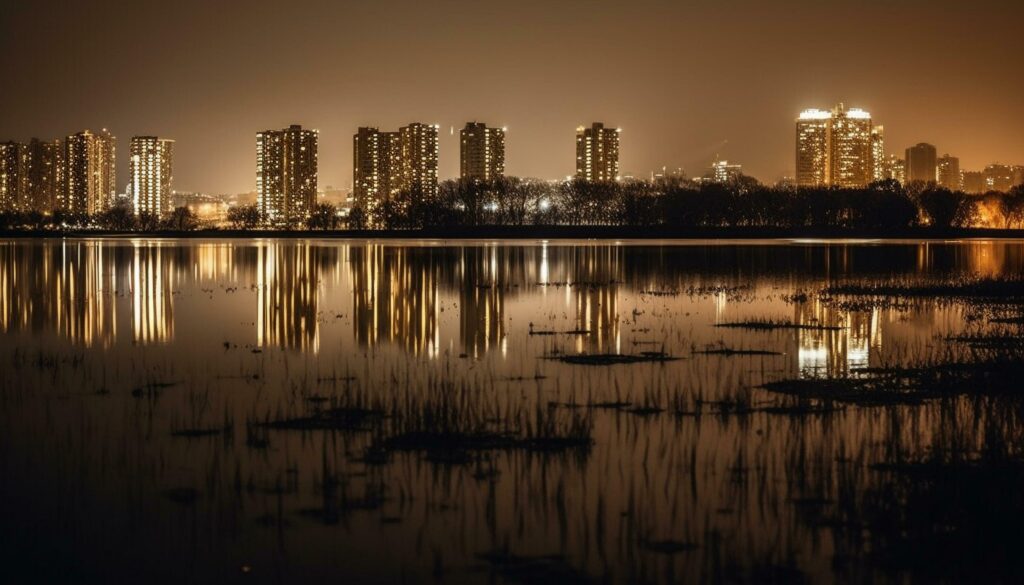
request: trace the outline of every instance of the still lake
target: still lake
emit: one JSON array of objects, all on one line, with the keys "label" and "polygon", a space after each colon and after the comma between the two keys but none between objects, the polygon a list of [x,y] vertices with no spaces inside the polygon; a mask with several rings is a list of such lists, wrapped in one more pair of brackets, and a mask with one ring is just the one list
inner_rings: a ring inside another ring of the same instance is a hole
[{"label": "still lake", "polygon": [[[873,405],[807,400],[761,387],[765,382],[855,377],[861,372],[939,362],[971,352],[950,339],[989,331],[1019,331],[988,318],[1007,309],[930,296],[870,303],[840,298],[826,289],[850,283],[921,283],[1020,277],[1024,268],[1024,242],[752,241],[647,242],[537,241],[156,240],[114,239],[0,240],[0,560],[15,582],[448,582],[513,583],[819,580],[861,581],[898,574],[872,556],[882,546],[867,527],[851,536],[848,507],[877,492],[877,466],[921,457],[953,443],[969,455],[992,439],[984,408],[968,399]],[[1016,422],[998,428],[1017,434]]]}]

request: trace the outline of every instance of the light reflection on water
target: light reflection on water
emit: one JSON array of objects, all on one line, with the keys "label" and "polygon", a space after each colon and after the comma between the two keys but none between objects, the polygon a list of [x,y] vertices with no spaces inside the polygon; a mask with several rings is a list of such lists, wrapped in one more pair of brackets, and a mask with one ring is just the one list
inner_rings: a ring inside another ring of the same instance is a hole
[{"label": "light reflection on water", "polygon": [[[594,414],[594,450],[582,460],[552,461],[536,455],[501,454],[486,461],[495,470],[434,465],[410,455],[376,467],[358,458],[372,437],[315,432],[269,433],[267,448],[246,437],[246,421],[299,411],[310,397],[359,395],[391,405],[409,405],[443,380],[473,391],[464,407],[486,416],[545,408],[548,403],[625,399],[668,407],[671,396],[684,396],[687,404],[732,400],[746,391],[758,402],[778,400],[755,387],[765,380],[833,375],[943,352],[937,340],[967,328],[964,306],[925,300],[912,307],[845,309],[812,295],[808,302],[794,302],[790,295],[860,278],[907,280],[964,275],[1017,275],[1024,264],[1020,243],[698,243],[608,244],[595,242],[406,244],[402,242],[69,240],[0,242],[0,349],[5,367],[0,451],[8,508],[19,505],[18,526],[29,524],[71,557],[84,575],[105,579],[134,566],[158,580],[234,578],[239,567],[254,565],[257,579],[332,577],[387,581],[398,578],[487,581],[478,553],[503,548],[517,554],[561,554],[572,568],[629,582],[645,570],[654,582],[709,576],[708,555],[748,564],[796,551],[802,570],[827,576],[830,544],[801,523],[787,501],[815,486],[831,486],[829,470],[789,475],[794,456],[830,461],[840,452],[870,461],[893,430],[885,416],[911,418],[914,430],[896,430],[911,448],[927,447],[934,411],[891,413],[852,409],[830,418],[808,420],[633,417],[612,413]],[[563,353],[636,353],[659,350],[685,359],[669,363],[587,368],[543,358]],[[722,539],[715,550],[693,557],[647,558],[636,543],[657,537],[691,540],[709,550],[711,536]],[[836,327],[761,332],[713,327],[753,318]],[[228,438],[184,439],[170,436],[176,429],[229,426]],[[721,357],[693,353],[709,347],[777,351],[781,356]],[[115,567],[98,562],[97,530],[122,547]],[[202,498],[186,505],[165,494],[185,485]],[[158,395],[133,396],[131,390],[153,383],[175,384]],[[328,513],[340,490],[351,508],[339,518]],[[147,558],[138,567],[123,557]]]}]

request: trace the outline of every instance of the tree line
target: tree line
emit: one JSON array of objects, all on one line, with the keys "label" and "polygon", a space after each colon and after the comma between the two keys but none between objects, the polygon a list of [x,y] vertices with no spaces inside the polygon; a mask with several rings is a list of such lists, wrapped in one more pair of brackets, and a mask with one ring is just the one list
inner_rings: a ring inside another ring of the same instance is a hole
[{"label": "tree line", "polygon": [[[894,230],[926,226],[939,228],[987,226],[1005,228],[1024,228],[1024,185],[1005,192],[970,195],[931,184],[915,183],[905,186],[894,180],[879,181],[863,188],[797,188],[790,186],[766,186],[749,177],[742,176],[725,183],[702,182],[676,178],[649,181],[591,182],[577,180],[555,183],[509,177],[490,181],[454,180],[440,182],[436,196],[407,191],[370,206],[358,201],[344,217],[334,205],[319,202],[301,224],[293,223],[286,228],[317,230],[358,229],[408,230],[466,226],[597,226],[700,228],[814,228]],[[64,227],[94,227],[116,231],[195,230],[201,224],[187,207],[179,207],[162,218],[150,215],[135,216],[128,208],[115,207],[94,217],[58,212],[49,216],[30,213],[8,213],[0,215],[0,229],[50,229]],[[267,223],[255,204],[231,207],[226,215],[229,228],[240,230],[264,229]]]}]

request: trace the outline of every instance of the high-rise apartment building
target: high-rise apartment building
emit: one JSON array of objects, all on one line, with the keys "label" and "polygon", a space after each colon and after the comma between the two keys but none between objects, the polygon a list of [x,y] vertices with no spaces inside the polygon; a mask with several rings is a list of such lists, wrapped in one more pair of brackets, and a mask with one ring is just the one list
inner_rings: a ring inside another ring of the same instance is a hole
[{"label": "high-rise apartment building", "polygon": [[933,183],[937,181],[937,149],[932,145],[924,143],[920,143],[907,149],[905,157],[906,165],[907,182],[918,182]]},{"label": "high-rise apartment building", "polygon": [[801,112],[796,122],[796,182],[798,186],[804,187],[823,186],[827,184],[828,148],[831,118],[831,113],[823,110],[812,109]]},{"label": "high-rise apartment building", "polygon": [[871,138],[872,168],[872,181],[879,181],[885,179],[885,160],[884,137],[884,126],[877,126],[872,129]]},{"label": "high-rise apartment building", "polygon": [[505,128],[489,128],[484,123],[470,122],[460,131],[460,146],[461,178],[487,181],[504,176],[505,152]]},{"label": "high-rise apartment building", "polygon": [[399,140],[401,156],[401,183],[400,190],[410,193],[413,197],[428,198],[436,196],[438,191],[438,126],[419,123],[413,123],[399,129]]},{"label": "high-rise apartment building", "polygon": [[888,155],[883,165],[883,179],[889,179],[894,180],[902,184],[906,182],[906,169],[905,160],[895,155]]},{"label": "high-rise apartment building", "polygon": [[15,142],[0,143],[0,212],[20,210],[23,203],[26,181],[26,166],[25,145]]},{"label": "high-rise apartment building", "polygon": [[872,120],[870,114],[860,109],[847,109],[840,103],[833,111],[830,125],[827,176],[828,184],[840,187],[859,187],[867,185],[873,180],[872,143]]},{"label": "high-rise apartment building", "polygon": [[33,138],[28,145],[26,169],[28,181],[26,186],[29,209],[42,213],[50,213],[57,208],[60,195],[63,191],[65,167],[63,160],[64,152],[64,146],[62,140],[44,141]]},{"label": "high-rise apartment building", "polygon": [[860,109],[847,109],[844,104],[839,104],[831,112],[814,109],[803,111],[796,121],[797,134],[796,145],[796,177],[798,186],[817,186],[862,187],[872,182],[881,171],[876,159],[884,150],[882,127],[874,127],[869,113]]},{"label": "high-rise apartment building", "polygon": [[947,154],[937,159],[937,177],[939,185],[951,190],[958,191],[963,189],[963,185],[960,167],[960,163],[958,158]]},{"label": "high-rise apartment building", "polygon": [[269,130],[257,133],[257,204],[264,221],[271,225],[287,225],[305,221],[316,203],[318,168],[318,130],[304,130],[300,125],[293,125],[283,130]]},{"label": "high-rise apartment building", "polygon": [[576,142],[576,178],[581,180],[594,182],[617,181],[619,177],[619,150],[620,142],[619,135],[622,129],[616,128],[607,128],[601,123],[594,122],[590,127],[577,127]]},{"label": "high-rise apartment building", "polygon": [[67,137],[64,141],[64,152],[63,159],[64,169],[63,188],[58,201],[58,207],[66,212],[96,214],[109,208],[113,204],[116,194],[115,155],[116,139],[105,129],[98,133],[86,130]]},{"label": "high-rise apartment building", "polygon": [[171,204],[172,165],[174,141],[153,136],[135,136],[130,141],[129,184],[129,195],[135,215],[140,215],[144,213],[161,216],[170,210]]},{"label": "high-rise apartment building", "polygon": [[391,199],[404,191],[416,197],[431,197],[437,194],[438,126],[414,123],[393,132],[382,132],[372,127],[360,127],[353,137],[353,194],[357,205],[372,213],[381,202]]}]

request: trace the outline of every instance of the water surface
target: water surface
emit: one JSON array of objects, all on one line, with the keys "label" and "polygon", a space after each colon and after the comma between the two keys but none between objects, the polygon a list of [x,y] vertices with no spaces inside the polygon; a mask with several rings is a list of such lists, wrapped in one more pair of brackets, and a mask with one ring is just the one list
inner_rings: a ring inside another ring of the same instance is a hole
[{"label": "water surface", "polygon": [[[945,298],[872,305],[835,302],[818,291],[845,282],[910,282],[1019,275],[1024,267],[1024,244],[1016,242],[426,242],[70,239],[0,241],[0,533],[6,570],[44,580],[179,582],[341,580],[351,582],[671,582],[688,579],[761,580],[767,575],[859,580],[886,574],[846,560],[861,554],[824,522],[844,500],[843,486],[868,486],[872,464],[928,452],[942,433],[955,432],[965,446],[984,442],[984,429],[949,421],[948,405],[845,407],[806,416],[768,412],[797,402],[758,387],[768,381],[856,375],[859,370],[940,360],[959,350],[946,339],[978,329],[977,307]],[[593,446],[553,451],[525,448],[475,450],[445,459],[423,449],[381,453],[379,447],[401,430],[432,424],[533,435],[587,428]],[[383,413],[344,431],[267,428],[266,423],[308,417],[333,406]],[[606,366],[564,363],[557,358],[580,355],[658,355],[672,359]],[[765,331],[715,326],[746,321],[788,322],[798,327]]]}]

